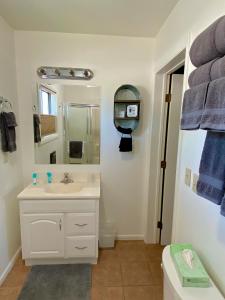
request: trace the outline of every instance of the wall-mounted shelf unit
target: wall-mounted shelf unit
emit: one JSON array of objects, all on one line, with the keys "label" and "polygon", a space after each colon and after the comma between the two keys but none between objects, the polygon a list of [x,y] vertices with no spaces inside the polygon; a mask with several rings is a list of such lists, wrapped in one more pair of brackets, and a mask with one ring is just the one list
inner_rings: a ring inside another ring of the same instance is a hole
[{"label": "wall-mounted shelf unit", "polygon": [[132,85],[126,84],[118,88],[114,96],[114,124],[118,131],[122,132],[121,129],[131,129],[131,131],[135,130],[137,127],[139,122],[140,116],[140,93],[139,91],[136,87]]}]

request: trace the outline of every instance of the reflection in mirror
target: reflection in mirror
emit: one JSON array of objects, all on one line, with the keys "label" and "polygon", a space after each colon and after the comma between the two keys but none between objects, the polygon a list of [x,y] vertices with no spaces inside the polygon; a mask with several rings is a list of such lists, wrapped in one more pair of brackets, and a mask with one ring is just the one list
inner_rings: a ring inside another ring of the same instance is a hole
[{"label": "reflection in mirror", "polygon": [[35,110],[33,117],[34,130],[35,162],[38,164],[100,164],[100,88],[92,86],[85,86],[58,84],[38,84],[38,93],[37,100],[34,106]]}]

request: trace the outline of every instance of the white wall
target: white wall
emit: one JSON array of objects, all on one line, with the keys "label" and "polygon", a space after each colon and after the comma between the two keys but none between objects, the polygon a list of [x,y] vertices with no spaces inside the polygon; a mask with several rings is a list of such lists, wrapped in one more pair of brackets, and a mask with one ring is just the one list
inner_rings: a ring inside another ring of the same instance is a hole
[{"label": "white wall", "polygon": [[[186,187],[184,183],[184,173],[186,167],[190,168],[197,174],[205,135],[205,132],[199,131],[195,132],[181,132],[179,166],[178,175],[174,229],[174,240],[177,242],[189,242],[193,244],[201,256],[208,270],[224,293],[225,293],[225,218],[220,215],[220,208],[214,204],[204,199],[199,197],[191,191],[191,189]],[[191,43],[196,36],[200,32],[217,18],[224,14],[225,10],[225,4],[224,0],[205,1],[206,0],[180,0],[157,36],[156,43],[156,72],[165,65],[182,50],[187,46],[189,49],[189,37]],[[186,59],[186,67],[189,74],[193,67],[190,63],[189,59]],[[185,81],[187,88],[187,75]],[[157,127],[158,123],[153,125]]]},{"label": "white wall", "polygon": [[[16,32],[16,53],[19,103],[22,123],[21,130],[25,184],[30,181],[31,172],[35,168],[34,160],[31,118],[31,106],[32,100],[35,96],[35,87],[37,78],[36,69],[42,65],[72,67],[84,67],[92,69],[95,75],[93,80],[88,83],[101,87],[101,158],[102,190],[101,215],[116,223],[118,234],[123,237],[143,237],[144,231],[146,204],[145,192],[146,178],[145,168],[147,157],[146,147],[149,143],[147,135],[151,122],[149,118],[152,102],[151,88],[152,84],[152,65],[154,41],[151,39],[88,35],[28,32]],[[134,136],[134,153],[119,153],[118,148],[120,137],[113,124],[113,100],[116,89],[121,85],[127,83],[134,84],[140,89],[143,99],[141,110],[141,120],[140,125]],[[77,166],[67,166],[68,169],[76,170]],[[88,169],[97,168],[93,166]],[[86,85],[87,81],[82,83]],[[76,84],[80,85],[81,81]]]},{"label": "white wall", "polygon": [[83,86],[75,85],[77,86],[71,85],[65,85],[63,86],[64,96],[64,102],[76,103],[87,104],[100,104],[101,98],[101,88],[96,86]]},{"label": "white wall", "polygon": [[[18,248],[19,248],[20,244],[19,219],[17,195],[20,191],[22,186],[21,169],[20,141],[18,134],[18,127],[17,130],[17,141],[18,151],[11,154],[3,154],[0,149],[0,282],[4,271]],[[0,51],[0,96],[7,98],[12,102],[14,111],[16,114],[18,125],[21,126],[18,116],[17,102],[16,81],[15,55],[14,50],[14,35],[13,31],[4,21],[0,16],[0,40],[1,44]]]}]

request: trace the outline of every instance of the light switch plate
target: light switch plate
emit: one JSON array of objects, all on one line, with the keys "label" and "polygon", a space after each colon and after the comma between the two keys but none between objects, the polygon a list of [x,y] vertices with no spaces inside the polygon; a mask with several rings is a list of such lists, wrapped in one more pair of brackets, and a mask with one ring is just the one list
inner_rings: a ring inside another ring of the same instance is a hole
[{"label": "light switch plate", "polygon": [[193,192],[197,193],[197,184],[199,177],[199,175],[197,174],[193,174],[193,178],[192,187]]},{"label": "light switch plate", "polygon": [[191,169],[187,168],[186,167],[185,174],[185,184],[190,187],[191,185],[192,171]]}]

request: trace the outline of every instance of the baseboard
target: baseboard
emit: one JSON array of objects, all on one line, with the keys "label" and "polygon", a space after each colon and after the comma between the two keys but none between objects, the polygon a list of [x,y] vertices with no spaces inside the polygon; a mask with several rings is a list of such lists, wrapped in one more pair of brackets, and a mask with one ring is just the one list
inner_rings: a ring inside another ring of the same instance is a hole
[{"label": "baseboard", "polygon": [[10,272],[15,264],[16,261],[21,252],[21,248],[20,246],[12,258],[3,272],[0,277],[0,287],[4,281],[5,280],[7,276]]},{"label": "baseboard", "polygon": [[136,235],[117,235],[116,239],[119,240],[144,240],[144,235],[138,234]]},{"label": "baseboard", "polygon": [[25,260],[25,264],[26,266],[41,265],[50,265],[69,264],[97,264],[97,262],[98,258],[85,258],[79,257],[81,258],[74,258],[68,259],[64,258],[46,259],[27,259]]}]

